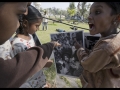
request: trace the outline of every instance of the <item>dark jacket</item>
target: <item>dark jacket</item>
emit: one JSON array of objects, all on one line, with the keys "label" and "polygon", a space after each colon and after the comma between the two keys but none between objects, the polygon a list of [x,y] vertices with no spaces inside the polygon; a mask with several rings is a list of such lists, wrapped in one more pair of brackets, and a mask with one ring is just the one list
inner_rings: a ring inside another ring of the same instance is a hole
[{"label": "dark jacket", "polygon": [[2,60],[4,59],[0,58],[0,88],[19,88],[26,80],[37,72],[41,70],[47,62],[49,59],[49,58],[51,55],[53,48],[54,44],[52,43],[46,43],[48,44],[44,44],[39,47],[33,47],[29,49],[28,50],[18,54],[13,58],[9,60]]}]

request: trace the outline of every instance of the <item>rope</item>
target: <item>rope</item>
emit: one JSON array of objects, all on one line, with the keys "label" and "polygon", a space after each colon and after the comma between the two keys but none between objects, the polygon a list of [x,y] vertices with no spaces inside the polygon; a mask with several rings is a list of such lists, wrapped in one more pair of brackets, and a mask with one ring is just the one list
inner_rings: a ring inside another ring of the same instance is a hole
[{"label": "rope", "polygon": [[60,23],[70,26],[75,27],[73,28],[78,28],[82,29],[89,30],[89,29],[76,26],[69,24],[61,22],[60,21],[49,18],[44,17],[42,18],[46,18],[46,19],[54,21]]}]

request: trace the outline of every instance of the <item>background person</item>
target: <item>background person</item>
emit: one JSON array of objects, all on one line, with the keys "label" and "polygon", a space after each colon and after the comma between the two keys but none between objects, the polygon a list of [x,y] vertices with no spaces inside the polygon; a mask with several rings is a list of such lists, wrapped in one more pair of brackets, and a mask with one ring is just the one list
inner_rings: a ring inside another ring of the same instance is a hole
[{"label": "background person", "polygon": [[43,19],[42,26],[42,30],[47,30],[48,28],[48,24],[47,26],[48,22],[48,19],[45,18],[48,18],[47,11],[44,11],[43,17],[46,17],[44,18]]}]

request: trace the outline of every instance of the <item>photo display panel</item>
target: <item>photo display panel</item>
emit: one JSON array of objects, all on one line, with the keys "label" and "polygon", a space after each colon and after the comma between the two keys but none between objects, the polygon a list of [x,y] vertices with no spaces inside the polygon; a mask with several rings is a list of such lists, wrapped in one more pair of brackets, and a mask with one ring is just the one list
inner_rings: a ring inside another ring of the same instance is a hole
[{"label": "photo display panel", "polygon": [[51,41],[57,41],[62,45],[59,47],[54,48],[53,52],[54,56],[54,58],[56,69],[56,73],[61,75],[65,75],[73,77],[79,77],[82,72],[82,66],[81,66],[79,61],[76,55],[76,50],[74,46],[75,42],[76,39],[78,42],[78,43],[82,44],[83,48],[84,46],[84,34],[82,30],[78,31],[66,32],[58,33],[54,33],[50,35]]}]

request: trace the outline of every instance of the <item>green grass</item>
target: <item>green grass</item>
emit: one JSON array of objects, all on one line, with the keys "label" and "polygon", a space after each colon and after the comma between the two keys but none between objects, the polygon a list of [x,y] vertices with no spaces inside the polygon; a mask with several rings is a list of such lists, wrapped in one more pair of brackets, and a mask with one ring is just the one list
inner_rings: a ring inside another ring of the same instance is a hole
[{"label": "green grass", "polygon": [[[38,37],[40,40],[42,44],[48,42],[52,41],[50,39],[50,34],[55,33],[59,33],[55,31],[57,30],[55,29],[59,29],[57,28],[65,30],[67,32],[72,31],[70,28],[70,26],[64,24],[58,23],[53,24],[51,21],[49,22],[48,23],[48,30],[47,31],[43,31],[42,28],[42,24],[41,24],[39,32],[38,30],[36,34],[38,35]],[[75,25],[83,28],[87,28],[88,29],[88,25],[85,23],[81,23],[77,25]],[[88,32],[88,30],[84,30],[86,32]],[[66,21],[65,23],[67,23]],[[81,30],[80,28],[79,30]],[[69,24],[70,24],[70,23],[69,22]]]},{"label": "green grass", "polygon": [[[41,24],[39,32],[38,30],[37,33],[36,33],[38,37],[42,44],[52,41],[50,39],[50,34],[55,33],[59,33],[55,31],[57,30],[55,29],[59,29],[57,28],[65,30],[66,32],[73,31],[69,28],[71,27],[60,23],[55,23],[54,25],[51,21],[49,22],[48,23],[48,30],[47,31],[43,31],[42,28],[42,24]],[[56,87],[54,86],[55,84],[55,79],[56,75],[55,68],[55,63],[49,68],[44,70],[44,72],[46,76],[47,80],[52,86],[52,87]],[[87,28],[88,29],[88,25],[85,23],[79,23],[77,26],[84,28]],[[62,77],[60,78],[63,79],[65,81],[66,85],[70,86],[71,87],[70,83],[69,82],[66,78]],[[81,86],[81,84],[79,80],[77,80],[76,83],[77,83],[80,88]],[[83,30],[85,31],[83,32],[88,32],[88,30]],[[63,21],[66,23],[67,23],[67,21]],[[81,30],[80,28],[79,30]]]},{"label": "green grass", "polygon": [[76,79],[76,82],[79,88],[83,87],[82,86],[80,80],[81,79]]},{"label": "green grass", "polygon": [[60,76],[60,79],[63,79],[67,86],[71,87],[71,85],[69,81],[68,81],[66,77],[62,76]]},{"label": "green grass", "polygon": [[46,75],[47,82],[51,84],[51,87],[55,87],[55,79],[56,75],[55,70],[55,63],[53,63],[51,67],[44,70],[44,74]]}]

